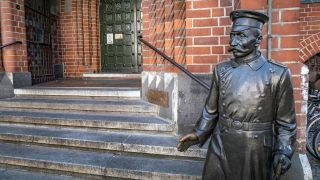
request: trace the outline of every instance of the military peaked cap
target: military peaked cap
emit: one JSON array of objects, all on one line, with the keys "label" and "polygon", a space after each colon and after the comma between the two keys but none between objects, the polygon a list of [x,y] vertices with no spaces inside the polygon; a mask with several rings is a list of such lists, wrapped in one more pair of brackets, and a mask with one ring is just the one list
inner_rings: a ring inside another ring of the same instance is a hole
[{"label": "military peaked cap", "polygon": [[233,22],[233,30],[236,31],[240,31],[245,30],[251,28],[255,28],[262,29],[263,24],[268,21],[269,17],[266,15],[262,13],[254,11],[248,10],[235,10],[230,13],[230,17]]}]

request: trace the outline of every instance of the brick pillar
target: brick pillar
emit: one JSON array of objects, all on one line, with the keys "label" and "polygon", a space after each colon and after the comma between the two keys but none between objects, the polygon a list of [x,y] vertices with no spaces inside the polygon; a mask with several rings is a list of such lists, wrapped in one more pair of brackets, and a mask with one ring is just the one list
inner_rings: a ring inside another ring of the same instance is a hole
[{"label": "brick pillar", "polygon": [[4,48],[3,51],[3,61],[4,67],[6,72],[28,72],[27,52],[26,43],[26,37],[24,4],[24,0],[0,0],[0,8],[1,30],[1,34],[2,44],[6,44],[18,40],[23,42],[23,44],[18,44]]},{"label": "brick pillar", "polygon": [[0,98],[13,96],[13,88],[27,86],[31,85],[31,75],[28,71],[27,53],[26,40],[25,17],[24,4],[24,0],[0,0],[0,10],[1,32],[1,40],[2,44],[10,43],[17,40],[22,42],[22,44],[17,44],[4,48],[2,52],[3,68],[4,72],[0,74],[0,80],[1,78],[0,87]]},{"label": "brick pillar", "polygon": [[99,19],[99,0],[85,0],[81,1],[75,0],[61,0],[60,5],[59,24],[57,28],[58,39],[59,45],[55,49],[55,57],[57,58],[57,62],[62,62],[64,65],[64,77],[81,77],[85,73],[95,73],[100,71],[100,43],[99,28],[100,24]]}]

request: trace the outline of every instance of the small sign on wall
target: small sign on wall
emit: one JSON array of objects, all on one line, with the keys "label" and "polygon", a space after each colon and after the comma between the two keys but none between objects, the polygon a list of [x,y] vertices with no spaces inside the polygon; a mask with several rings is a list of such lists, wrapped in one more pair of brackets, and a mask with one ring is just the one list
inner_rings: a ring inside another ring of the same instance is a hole
[{"label": "small sign on wall", "polygon": [[108,33],[107,36],[107,44],[113,44],[113,33]]},{"label": "small sign on wall", "polygon": [[115,34],[115,38],[116,40],[121,39],[123,39],[123,34]]}]

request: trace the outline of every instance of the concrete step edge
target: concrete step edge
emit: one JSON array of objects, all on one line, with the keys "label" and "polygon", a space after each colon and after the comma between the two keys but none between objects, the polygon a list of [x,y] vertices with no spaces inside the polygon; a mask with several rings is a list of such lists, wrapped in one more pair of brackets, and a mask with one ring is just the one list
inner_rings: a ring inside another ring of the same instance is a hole
[{"label": "concrete step edge", "polygon": [[183,153],[176,150],[176,147],[171,147],[148,145],[135,144],[116,142],[106,142],[98,141],[86,140],[67,138],[51,137],[41,136],[29,135],[14,133],[10,134],[4,133],[0,133],[0,140],[11,141],[15,142],[32,143],[39,144],[63,146],[70,147],[85,148],[90,149],[107,150],[120,152],[137,153],[147,154],[154,155],[161,155],[171,157],[184,157],[204,159],[206,156],[206,150],[202,149],[190,149],[186,152]]},{"label": "concrete step edge", "polygon": [[101,153],[76,150],[68,150],[59,148],[35,146],[33,145],[23,145],[7,143],[0,143],[0,162],[2,165],[21,166],[32,168],[59,171],[79,173],[91,175],[107,176],[114,177],[134,179],[173,179],[171,180],[180,179],[200,179],[201,170],[203,161],[180,160],[162,159],[134,156],[120,155],[108,153]]},{"label": "concrete step edge", "polygon": [[161,180],[165,179],[170,180],[199,180],[202,178],[199,176],[195,176],[179,174],[174,174],[155,172],[140,171],[120,169],[114,168],[108,168],[96,166],[83,165],[77,164],[67,163],[63,163],[51,161],[36,160],[32,159],[12,157],[8,156],[0,156],[0,164],[26,167],[40,169],[45,169],[65,172],[65,171],[73,173],[79,173],[83,174],[100,176],[109,177],[107,176],[113,177],[133,179],[150,180],[150,179],[157,180]]},{"label": "concrete step edge", "polygon": [[96,74],[92,73],[84,73],[83,76],[83,78],[123,78],[136,79],[141,78],[141,74],[118,74],[104,73],[100,73]]},{"label": "concrete step edge", "polygon": [[69,127],[78,127],[76,128],[83,127],[89,128],[108,129],[138,130],[149,131],[159,131],[172,132],[175,128],[173,123],[169,124],[144,123],[134,122],[126,122],[112,121],[108,121],[106,118],[106,121],[79,120],[73,119],[72,120],[57,118],[43,118],[37,117],[19,116],[1,115],[0,118],[0,122],[11,123],[24,123],[28,124],[49,125],[55,125]]},{"label": "concrete step edge", "polygon": [[28,95],[49,96],[70,96],[99,97],[105,97],[126,98],[140,98],[141,94],[141,91],[137,89],[135,90],[131,89],[91,89],[76,89],[61,88],[59,89],[49,88],[43,89],[45,88],[31,88],[29,89],[14,89],[14,94],[17,95]]},{"label": "concrete step edge", "polygon": [[61,175],[51,173],[39,172],[37,171],[23,170],[10,167],[11,168],[1,168],[0,166],[0,173],[1,177],[0,179],[11,180],[54,180],[85,180],[85,179],[71,176]]},{"label": "concrete step edge", "polygon": [[68,104],[56,102],[55,103],[35,102],[21,102],[5,101],[1,101],[0,103],[0,107],[7,108],[17,108],[36,109],[40,109],[67,110],[89,111],[111,112],[127,112],[139,114],[140,113],[153,114],[157,115],[159,111],[158,107],[146,104],[130,105],[123,104],[119,105],[113,104]]}]

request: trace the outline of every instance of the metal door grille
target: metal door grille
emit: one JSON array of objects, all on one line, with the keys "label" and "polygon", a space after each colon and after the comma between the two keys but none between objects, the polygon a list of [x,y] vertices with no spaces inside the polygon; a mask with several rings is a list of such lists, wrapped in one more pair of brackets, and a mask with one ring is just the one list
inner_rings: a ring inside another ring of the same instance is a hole
[{"label": "metal door grille", "polygon": [[32,78],[32,83],[35,84],[49,81],[54,79],[53,64],[53,58],[51,38],[52,31],[54,30],[57,25],[56,17],[50,13],[50,1],[46,0],[25,0],[25,16],[26,20],[27,42],[27,52],[29,72],[31,72]]}]

